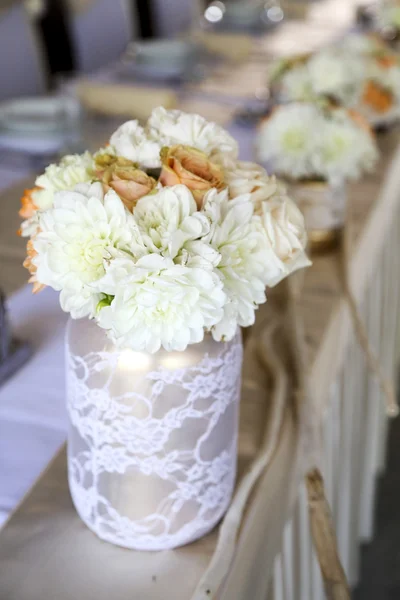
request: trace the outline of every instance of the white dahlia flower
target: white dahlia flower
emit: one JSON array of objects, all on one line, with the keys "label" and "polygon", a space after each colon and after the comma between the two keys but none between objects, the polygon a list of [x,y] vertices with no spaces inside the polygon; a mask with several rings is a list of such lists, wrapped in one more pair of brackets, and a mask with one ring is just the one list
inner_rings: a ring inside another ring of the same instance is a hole
[{"label": "white dahlia flower", "polygon": [[32,199],[39,210],[46,210],[52,207],[55,193],[59,191],[72,190],[78,183],[90,182],[93,178],[93,159],[89,151],[81,155],[68,155],[62,158],[59,164],[51,164],[45,169],[45,173],[36,178],[35,185],[43,189],[32,192]]},{"label": "white dahlia flower", "polygon": [[195,268],[190,268],[176,264],[169,258],[154,254],[140,258],[136,263],[130,258],[118,258],[112,262],[101,284],[103,291],[114,297],[110,305],[102,308],[99,312],[97,318],[99,325],[107,331],[110,338],[120,347],[129,347],[136,351],[146,351],[153,353],[162,347],[168,351],[183,351],[190,344],[202,341],[205,331],[210,329],[221,320],[226,299],[221,280],[215,273]]},{"label": "white dahlia flower", "polygon": [[360,81],[364,80],[364,61],[359,59],[354,55],[344,52],[337,48],[327,48],[311,56],[307,63],[307,68],[309,73],[312,90],[317,95],[327,95],[338,99],[346,106],[353,105],[357,96],[360,85]]},{"label": "white dahlia flower", "polygon": [[270,279],[276,277],[277,273],[270,270],[272,252],[258,217],[254,216],[253,205],[250,198],[250,194],[239,196],[233,200],[229,200],[228,191],[218,192],[214,189],[209,191],[205,198],[204,210],[211,222],[211,230],[206,239],[221,256],[220,261],[216,269],[223,283],[223,288],[228,300],[224,308],[224,317],[213,329],[213,335],[216,340],[231,339],[236,331],[237,325],[246,326],[254,323],[257,305],[265,302],[265,287]]},{"label": "white dahlia flower", "polygon": [[309,70],[307,64],[296,66],[288,70],[279,81],[279,95],[283,101],[299,101],[311,99],[315,95],[312,84]]},{"label": "white dahlia flower", "polygon": [[358,179],[364,171],[370,171],[375,164],[378,157],[377,147],[369,130],[364,129],[351,120],[346,112],[340,109],[335,111],[333,119],[327,119],[320,131],[320,148],[315,157],[315,170],[328,180],[334,183],[338,183],[350,179]]},{"label": "white dahlia flower", "polygon": [[400,5],[398,1],[394,0],[388,0],[381,2],[379,6],[378,17],[379,24],[383,27],[393,28],[396,29],[400,29]]},{"label": "white dahlia flower", "polygon": [[211,156],[220,154],[229,155],[236,159],[238,152],[238,144],[222,127],[212,122],[207,121],[204,117],[196,114],[190,114],[182,112],[178,110],[167,110],[163,107],[159,107],[152,112],[147,125],[147,130],[151,139],[159,140],[162,145],[169,146],[177,144],[181,144],[191,146],[200,150]]},{"label": "white dahlia flower", "polygon": [[114,191],[109,191],[104,197],[101,183],[78,185],[76,190],[60,192],[55,195],[53,208],[42,213],[40,217],[40,231],[33,241],[34,248],[37,253],[33,261],[37,269],[36,276],[38,282],[61,291],[60,300],[63,310],[70,312],[73,318],[93,316],[100,297],[96,284],[104,275],[108,264],[117,256],[134,253],[138,256],[145,254],[145,250],[140,240],[140,235],[133,217],[126,209],[120,199]]},{"label": "white dahlia flower", "polygon": [[369,55],[380,51],[385,47],[385,43],[380,41],[374,34],[368,34],[357,32],[346,35],[340,42],[340,48],[342,52],[347,52],[358,55]]},{"label": "white dahlia flower", "polygon": [[357,102],[361,85],[365,78],[365,62],[361,55],[356,52],[344,47],[335,46],[326,48],[312,55],[303,62],[293,64],[280,75],[276,77],[275,84],[282,100],[287,102],[315,100],[318,96],[328,96],[336,99],[346,106],[353,106]]},{"label": "white dahlia flower", "polygon": [[316,150],[320,133],[321,118],[317,107],[311,104],[301,103],[292,103],[294,104],[283,105],[275,110],[270,117],[264,120],[261,124],[257,141],[258,157],[270,167],[273,172],[284,174],[296,178],[306,177],[314,175],[312,158]]},{"label": "white dahlia flower", "polygon": [[270,165],[275,172],[290,179],[317,178],[337,183],[349,179],[357,179],[363,171],[369,171],[374,165],[378,155],[375,141],[367,126],[362,123],[359,117],[353,117],[351,113],[343,109],[325,109],[314,104],[294,103],[281,106],[267,119],[261,125],[257,142],[259,158]]},{"label": "white dahlia flower", "polygon": [[203,237],[210,231],[210,224],[207,218],[203,213],[199,212],[191,191],[185,185],[177,185],[169,187],[161,188],[155,193],[150,194],[140,199],[134,208],[133,215],[138,226],[144,243],[148,251],[161,254],[174,259],[178,256],[189,242]]}]

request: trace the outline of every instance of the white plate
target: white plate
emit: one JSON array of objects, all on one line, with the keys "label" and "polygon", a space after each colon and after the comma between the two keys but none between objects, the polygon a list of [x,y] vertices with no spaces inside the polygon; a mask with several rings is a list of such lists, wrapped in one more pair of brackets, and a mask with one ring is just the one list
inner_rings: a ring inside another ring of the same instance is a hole
[{"label": "white plate", "polygon": [[118,74],[121,79],[126,79],[137,78],[147,80],[168,81],[172,79],[183,79],[189,71],[188,65],[178,65],[172,64],[168,65],[150,64],[141,64],[134,62],[127,63],[121,67]]},{"label": "white plate", "polygon": [[38,156],[53,155],[51,154],[60,152],[66,143],[65,136],[62,132],[55,132],[46,136],[39,135],[35,137],[32,134],[29,136],[22,134],[8,132],[8,134],[3,134],[0,130],[0,150],[9,150],[24,153],[27,155]]},{"label": "white plate", "polygon": [[138,42],[133,45],[133,49],[135,58],[137,64],[159,66],[163,65],[168,66],[174,65],[176,67],[186,65],[194,60],[197,50],[196,46],[189,42],[177,40],[158,39]]},{"label": "white plate", "polygon": [[232,24],[245,27],[249,27],[257,25],[260,21],[262,10],[261,6],[259,4],[238,2],[231,2],[226,4],[226,9],[224,15],[224,21]]},{"label": "white plate", "polygon": [[18,132],[26,135],[44,133],[52,133],[68,128],[73,120],[77,120],[79,116],[79,103],[74,98],[62,97],[46,98],[38,97],[14,100],[0,104],[0,128],[5,132]]}]

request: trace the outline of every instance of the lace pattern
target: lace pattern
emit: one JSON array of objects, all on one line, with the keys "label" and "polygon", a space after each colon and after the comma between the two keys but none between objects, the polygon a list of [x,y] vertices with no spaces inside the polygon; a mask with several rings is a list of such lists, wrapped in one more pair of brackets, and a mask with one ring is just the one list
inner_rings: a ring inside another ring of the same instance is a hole
[{"label": "lace pattern", "polygon": [[[212,529],[227,509],[233,490],[236,468],[238,415],[242,354],[240,331],[230,343],[208,342],[207,352],[202,354],[199,343],[183,353],[174,353],[174,359],[184,365],[169,369],[158,363],[152,370],[137,369],[137,362],[133,360],[131,370],[121,363],[121,352],[92,351],[83,355],[73,351],[67,340],[67,398],[70,423],[68,450],[69,483],[75,506],[83,521],[101,538],[122,546],[144,550],[158,550],[175,547],[197,539]],[[186,354],[196,351],[196,357]]]}]

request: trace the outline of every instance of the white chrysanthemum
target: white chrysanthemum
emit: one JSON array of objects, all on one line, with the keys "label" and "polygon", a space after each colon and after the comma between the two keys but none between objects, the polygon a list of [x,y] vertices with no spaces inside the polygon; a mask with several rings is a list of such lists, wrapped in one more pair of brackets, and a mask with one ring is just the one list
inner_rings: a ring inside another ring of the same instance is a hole
[{"label": "white chrysanthemum", "polygon": [[312,88],[315,94],[319,94],[332,96],[338,99],[346,105],[352,105],[358,94],[359,86],[359,82],[364,79],[364,62],[353,55],[330,48],[319,52],[313,55],[309,60],[307,64]]},{"label": "white chrysanthemum", "polygon": [[238,144],[222,127],[212,122],[207,121],[204,117],[196,114],[190,114],[182,112],[178,110],[167,110],[162,107],[154,109],[147,124],[147,130],[151,138],[156,140],[160,140],[162,145],[170,146],[176,144],[188,145],[198,149],[211,156],[218,154],[222,154],[229,155],[236,159],[238,152]]},{"label": "white chrysanthemum", "polygon": [[[175,260],[184,253],[187,258],[188,248],[196,248],[193,244],[189,246],[190,241],[198,240],[206,235],[210,229],[210,224],[206,216],[198,210],[196,203],[190,190],[183,184],[169,187],[161,188],[158,192],[141,198],[134,209],[133,213],[145,245],[149,252],[158,253]],[[200,244],[196,245],[200,251]]]},{"label": "white chrysanthemum", "polygon": [[155,254],[143,257],[136,262],[128,259],[117,259],[111,263],[101,284],[104,292],[114,296],[110,306],[106,306],[100,310],[97,317],[99,325],[108,331],[109,336],[120,347],[128,347],[136,351],[147,351],[153,353],[162,347],[169,351],[184,351],[189,344],[201,342],[205,332],[219,322],[223,315],[223,307],[226,300],[221,281],[215,273],[174,264],[171,259]]},{"label": "white chrysanthemum", "polygon": [[283,105],[276,109],[269,118],[261,123],[257,140],[258,155],[260,160],[271,166],[271,171],[295,178],[308,177],[314,175],[312,158],[315,154],[320,133],[321,119],[319,109],[312,104],[294,103],[293,104]]},{"label": "white chrysanthemum", "polygon": [[73,318],[80,318],[93,315],[100,297],[96,284],[104,275],[106,265],[115,257],[125,252],[140,255],[145,253],[133,216],[128,212],[115,192],[109,191],[104,197],[101,183],[78,185],[75,191],[59,192],[55,195],[53,208],[42,213],[40,217],[40,232],[34,240],[34,248],[37,253],[34,260],[37,270],[36,277],[39,282],[61,291],[60,300],[63,310],[70,312]]},{"label": "white chrysanthemum", "polygon": [[32,192],[32,199],[39,210],[46,210],[52,207],[55,193],[59,191],[72,190],[77,184],[91,181],[93,178],[93,159],[89,151],[81,155],[68,155],[62,158],[59,164],[51,164],[45,169],[45,173],[39,176],[36,180],[35,185],[43,189]]},{"label": "white chrysanthemum", "polygon": [[131,120],[120,126],[113,134],[110,139],[110,145],[116,154],[130,160],[144,168],[156,168],[161,166],[160,155],[161,144],[160,140],[154,139],[150,140],[145,131],[139,124],[137,120]]},{"label": "white chrysanthemum", "polygon": [[277,193],[272,197],[265,201],[260,201],[256,209],[256,214],[260,214],[262,224],[275,257],[275,265],[278,272],[277,276],[273,279],[271,278],[268,283],[269,287],[274,286],[296,270],[312,265],[306,254],[307,237],[305,228],[304,217],[294,202],[284,193]]},{"label": "white chrysanthemum", "polygon": [[269,246],[265,233],[262,229],[259,217],[255,217],[252,203],[249,194],[239,196],[233,200],[229,200],[227,189],[219,193],[213,188],[205,197],[204,211],[208,216],[212,225],[210,233],[206,238],[212,247],[220,253],[221,259],[216,270],[221,278],[228,301],[224,308],[224,317],[213,329],[213,335],[216,340],[231,339],[235,333],[237,325],[248,326],[254,323],[257,305],[265,302],[265,285],[278,274],[273,265],[272,250]]},{"label": "white chrysanthemum", "polygon": [[388,1],[381,3],[379,13],[378,11],[379,24],[384,27],[388,27],[398,29],[400,29],[400,6],[398,2],[394,1]]},{"label": "white chrysanthemum", "polygon": [[309,100],[315,95],[312,84],[309,70],[307,65],[298,65],[288,70],[279,81],[279,94],[284,101],[296,101]]},{"label": "white chrysanthemum", "polygon": [[375,164],[378,156],[377,149],[371,134],[352,121],[344,111],[338,110],[335,114],[335,118],[326,121],[320,132],[320,150],[315,157],[316,171],[332,182],[339,182],[349,179],[358,179],[362,172],[371,170]]},{"label": "white chrysanthemum", "polygon": [[382,45],[374,35],[362,33],[356,32],[358,33],[350,33],[340,40],[340,48],[342,52],[348,52],[352,54],[365,55],[369,54],[374,53],[382,48]]}]

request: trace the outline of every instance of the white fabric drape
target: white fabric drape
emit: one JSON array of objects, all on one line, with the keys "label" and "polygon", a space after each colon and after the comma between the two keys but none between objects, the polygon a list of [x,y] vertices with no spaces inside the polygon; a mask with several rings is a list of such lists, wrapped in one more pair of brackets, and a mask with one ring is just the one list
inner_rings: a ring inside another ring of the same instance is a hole
[{"label": "white fabric drape", "polygon": [[46,83],[42,48],[33,28],[29,16],[22,3],[18,3],[8,9],[0,12],[0,101],[20,96],[35,95],[45,93]]}]

